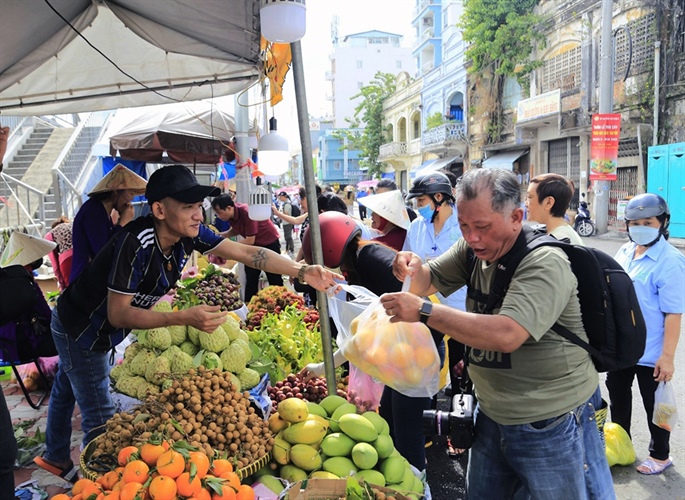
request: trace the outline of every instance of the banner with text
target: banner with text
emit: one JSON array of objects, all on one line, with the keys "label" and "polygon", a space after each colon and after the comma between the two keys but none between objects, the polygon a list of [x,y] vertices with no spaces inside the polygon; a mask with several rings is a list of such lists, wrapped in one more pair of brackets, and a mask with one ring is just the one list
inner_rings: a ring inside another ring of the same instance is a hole
[{"label": "banner with text", "polygon": [[594,114],[592,118],[591,144],[590,157],[590,180],[617,180],[617,175],[618,150],[619,144],[621,118],[621,114]]}]

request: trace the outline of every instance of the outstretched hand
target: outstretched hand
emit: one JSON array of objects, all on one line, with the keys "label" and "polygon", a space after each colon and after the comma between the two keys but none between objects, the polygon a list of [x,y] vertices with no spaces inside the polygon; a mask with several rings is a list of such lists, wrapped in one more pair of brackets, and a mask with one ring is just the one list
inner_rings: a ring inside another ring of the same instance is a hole
[{"label": "outstretched hand", "polygon": [[339,290],[340,286],[336,279],[342,282],[345,278],[341,275],[330,271],[319,265],[309,265],[306,269],[304,275],[305,280],[309,285],[318,290],[326,291],[333,287],[335,291]]},{"label": "outstretched hand", "polygon": [[187,316],[187,324],[205,332],[211,333],[222,324],[224,323],[227,313],[220,310],[220,306],[198,305],[185,310],[183,311]]}]

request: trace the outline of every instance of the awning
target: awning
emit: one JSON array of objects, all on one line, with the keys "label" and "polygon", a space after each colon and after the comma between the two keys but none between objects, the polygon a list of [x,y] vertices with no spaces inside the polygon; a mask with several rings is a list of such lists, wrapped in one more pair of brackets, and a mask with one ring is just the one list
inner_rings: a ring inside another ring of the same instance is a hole
[{"label": "awning", "polygon": [[509,170],[513,170],[513,163],[519,158],[528,152],[526,148],[525,150],[508,151],[494,155],[484,160],[482,166],[484,168],[488,168]]},{"label": "awning", "polygon": [[425,175],[432,172],[440,170],[446,167],[455,161],[461,160],[462,156],[455,156],[453,157],[436,159],[432,161],[428,164],[422,164],[421,167],[412,175],[418,176]]}]

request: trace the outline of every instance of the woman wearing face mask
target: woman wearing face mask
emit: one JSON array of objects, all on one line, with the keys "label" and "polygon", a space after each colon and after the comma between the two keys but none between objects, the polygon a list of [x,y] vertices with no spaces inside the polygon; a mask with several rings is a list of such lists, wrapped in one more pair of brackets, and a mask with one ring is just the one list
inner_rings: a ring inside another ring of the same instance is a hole
[{"label": "woman wearing face mask", "polygon": [[[448,250],[462,235],[459,225],[452,187],[448,177],[439,171],[415,178],[406,200],[416,199],[418,216],[409,227],[402,251],[410,251],[420,256],[425,262],[435,258]],[[449,353],[449,370],[453,393],[457,394],[460,389],[459,381],[463,365],[464,345],[451,339],[448,341]],[[466,288],[462,289],[448,297],[438,293],[435,296],[441,304],[445,304],[460,310],[465,310]],[[394,405],[405,403],[404,396],[394,391],[386,391],[381,402],[381,415],[388,408],[392,409]],[[442,350],[441,357],[444,353],[443,333],[431,329],[434,338]],[[463,450],[454,449],[448,439],[448,456],[455,457],[463,453]]]},{"label": "woman wearing face mask", "polygon": [[652,419],[656,389],[660,381],[671,381],[674,373],[674,359],[681,327],[681,318],[685,308],[685,257],[667,241],[670,214],[666,201],[659,195],[648,193],[633,197],[626,206],[625,216],[630,242],[622,246],[615,258],[632,278],[647,328],[647,336],[644,354],[634,367],[608,373],[606,383],[610,397],[611,420],[621,425],[630,435],[633,379],[637,378],[650,433],[649,457],[636,468],[639,473],[651,475],[661,473],[673,463],[669,455],[670,449],[669,444],[670,432],[653,424]]}]

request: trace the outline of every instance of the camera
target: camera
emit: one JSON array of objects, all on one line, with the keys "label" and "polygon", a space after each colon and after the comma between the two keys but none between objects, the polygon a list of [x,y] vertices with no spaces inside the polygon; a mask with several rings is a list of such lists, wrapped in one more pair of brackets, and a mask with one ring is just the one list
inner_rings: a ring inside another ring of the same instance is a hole
[{"label": "camera", "polygon": [[438,410],[427,410],[423,412],[423,426],[424,434],[429,436],[438,435],[449,435],[452,446],[461,449],[469,449],[472,445],[475,437],[474,426],[474,401],[472,395],[464,394],[454,395],[452,402],[452,411],[448,413]]}]

